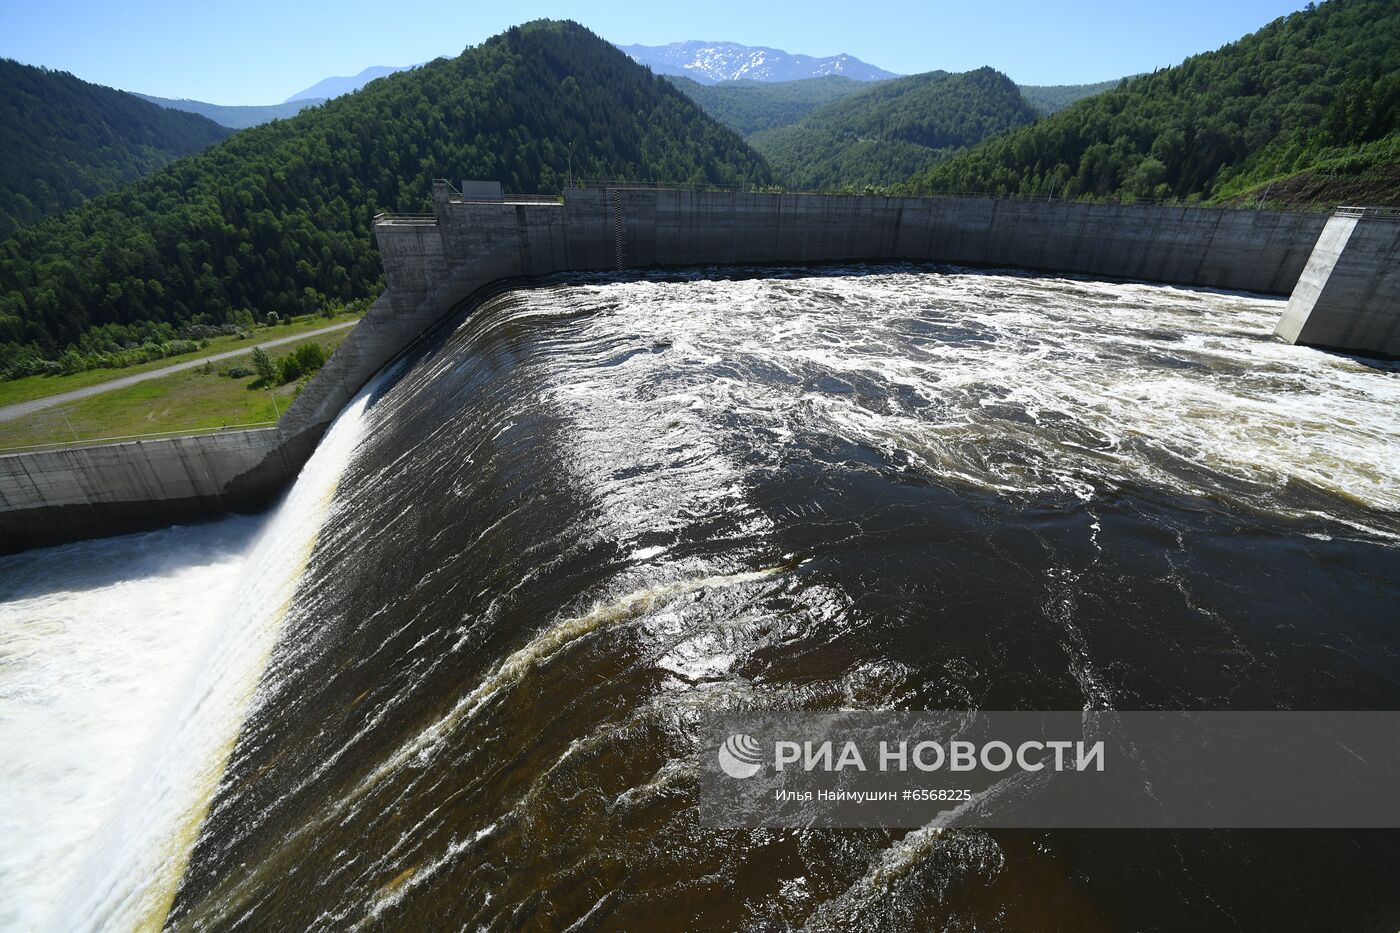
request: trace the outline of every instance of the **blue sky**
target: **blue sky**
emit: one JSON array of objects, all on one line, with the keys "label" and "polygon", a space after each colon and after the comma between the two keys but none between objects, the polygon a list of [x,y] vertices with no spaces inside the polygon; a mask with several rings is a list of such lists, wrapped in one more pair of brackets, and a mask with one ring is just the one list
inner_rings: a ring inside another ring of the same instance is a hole
[{"label": "blue sky", "polygon": [[0,55],[71,72],[86,80],[134,91],[227,104],[275,103],[329,75],[353,75],[371,64],[401,65],[457,53],[514,24],[541,17],[575,19],[616,43],[662,44],[685,39],[728,40],[816,55],[845,52],[891,71],[966,70],[989,64],[1025,84],[1079,83],[1103,80],[1176,63],[1188,55],[1216,48],[1306,4],[1306,0],[1178,0],[1166,4],[1131,0],[975,0],[919,2],[912,0],[807,0],[709,0],[636,3],[523,0],[490,4],[411,0],[336,0],[245,0],[236,4],[212,0],[0,0]]}]

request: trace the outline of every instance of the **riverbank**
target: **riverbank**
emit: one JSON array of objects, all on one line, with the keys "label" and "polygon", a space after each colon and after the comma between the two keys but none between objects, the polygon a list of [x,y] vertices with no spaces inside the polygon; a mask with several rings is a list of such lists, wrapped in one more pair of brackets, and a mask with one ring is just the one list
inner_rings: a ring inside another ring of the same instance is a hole
[{"label": "riverbank", "polygon": [[[174,432],[193,433],[245,426],[270,426],[288,409],[301,385],[300,381],[272,388],[256,387],[250,348],[211,357],[180,363],[164,376],[165,369],[155,370],[120,388],[90,387],[91,395],[52,405],[0,424],[0,450],[50,445],[98,442]],[[356,321],[352,320],[304,336],[262,343],[281,355],[313,342],[331,354],[345,338]],[[226,373],[246,371],[247,375],[235,376]]]},{"label": "riverbank", "polygon": [[[286,324],[257,327],[245,336],[225,335],[208,339],[200,349],[128,367],[95,369],[66,374],[29,376],[18,379],[0,381],[0,421],[11,420],[39,407],[46,401],[59,402],[61,396],[137,376],[158,375],[186,366],[197,366],[209,359],[219,360],[232,357],[258,346],[270,347],[288,343],[297,338],[351,326],[361,318],[362,314],[344,314],[331,317],[309,315]],[[26,411],[20,407],[29,402],[42,403]]]}]

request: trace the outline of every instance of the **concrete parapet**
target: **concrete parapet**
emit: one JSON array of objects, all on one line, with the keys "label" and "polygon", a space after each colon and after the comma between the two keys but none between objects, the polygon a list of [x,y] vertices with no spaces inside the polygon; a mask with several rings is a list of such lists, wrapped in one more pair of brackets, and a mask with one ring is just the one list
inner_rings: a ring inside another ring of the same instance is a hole
[{"label": "concrete parapet", "polygon": [[852,195],[770,194],[619,188],[570,191],[565,200],[570,270],[748,263],[796,263],[869,260],[908,260],[1023,268],[1286,295],[1297,280],[1326,217],[1305,213],[974,198],[896,198]]}]

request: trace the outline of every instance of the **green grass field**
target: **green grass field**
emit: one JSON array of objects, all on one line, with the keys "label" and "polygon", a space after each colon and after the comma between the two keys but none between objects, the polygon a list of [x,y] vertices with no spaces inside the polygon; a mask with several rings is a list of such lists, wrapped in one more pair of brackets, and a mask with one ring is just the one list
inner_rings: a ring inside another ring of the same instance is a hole
[{"label": "green grass field", "polygon": [[[0,425],[0,449],[39,445],[94,441],[165,432],[199,432],[272,422],[289,407],[300,385],[292,383],[272,389],[252,388],[256,376],[233,378],[220,373],[236,364],[251,369],[251,353],[244,356],[212,364],[212,373],[196,368],[44,410]],[[331,353],[352,329],[348,329],[287,344],[269,351],[274,358],[285,355],[303,343],[316,342]],[[127,374],[135,368],[104,372]]]},{"label": "green grass field", "polygon": [[[90,370],[73,374],[29,376],[21,379],[0,381],[0,406],[21,402],[82,388],[125,376],[149,371],[191,360],[198,360],[214,354],[251,347],[261,343],[359,319],[357,314],[344,314],[332,318],[310,315],[295,319],[293,324],[255,327],[247,338],[241,339],[233,335],[210,338],[206,346],[192,353],[177,355],[130,367]],[[273,349],[274,354],[284,353],[292,344]]]}]

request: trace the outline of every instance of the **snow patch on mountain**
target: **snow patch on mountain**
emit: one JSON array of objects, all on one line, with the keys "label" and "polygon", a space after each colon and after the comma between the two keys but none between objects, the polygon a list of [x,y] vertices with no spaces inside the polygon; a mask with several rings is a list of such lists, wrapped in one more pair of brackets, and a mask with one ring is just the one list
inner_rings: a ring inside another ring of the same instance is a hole
[{"label": "snow patch on mountain", "polygon": [[862,81],[881,80],[898,76],[846,54],[818,58],[767,47],[753,47],[730,42],[710,42],[693,40],[660,46],[624,45],[618,47],[635,60],[660,74],[683,75],[704,84],[743,79],[771,82],[796,80],[829,75],[840,75]]}]

